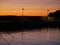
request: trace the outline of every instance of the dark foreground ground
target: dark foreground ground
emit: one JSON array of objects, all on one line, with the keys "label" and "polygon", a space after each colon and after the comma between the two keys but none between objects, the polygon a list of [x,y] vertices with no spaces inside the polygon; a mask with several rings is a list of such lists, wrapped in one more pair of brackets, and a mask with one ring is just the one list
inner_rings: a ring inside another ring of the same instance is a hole
[{"label": "dark foreground ground", "polygon": [[36,16],[38,17],[30,17],[24,16],[26,17],[16,16],[0,16],[0,31],[17,31],[21,29],[23,29],[21,31],[24,29],[32,29],[36,28],[49,27],[60,27],[60,21],[49,21],[51,22],[44,21],[40,18],[42,17]]}]

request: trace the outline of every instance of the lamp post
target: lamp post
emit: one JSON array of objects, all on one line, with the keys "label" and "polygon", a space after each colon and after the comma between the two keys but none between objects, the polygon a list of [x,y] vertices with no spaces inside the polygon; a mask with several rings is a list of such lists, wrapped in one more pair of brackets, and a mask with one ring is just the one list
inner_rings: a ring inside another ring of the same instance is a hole
[{"label": "lamp post", "polygon": [[[23,14],[24,8],[22,8],[22,29],[23,27]],[[22,41],[23,39],[23,28],[22,30]]]},{"label": "lamp post", "polygon": [[47,16],[49,14],[49,10],[47,10]]},{"label": "lamp post", "polygon": [[[49,28],[47,28],[47,42],[49,39]],[[47,10],[47,16],[49,14],[49,10]]]},{"label": "lamp post", "polygon": [[22,7],[22,17],[23,15],[24,7],[23,9]]}]

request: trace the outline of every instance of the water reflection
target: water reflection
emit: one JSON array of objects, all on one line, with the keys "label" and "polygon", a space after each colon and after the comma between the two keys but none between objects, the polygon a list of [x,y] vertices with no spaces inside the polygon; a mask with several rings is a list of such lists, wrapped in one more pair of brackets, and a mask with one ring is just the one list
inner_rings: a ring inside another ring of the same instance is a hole
[{"label": "water reflection", "polygon": [[[24,31],[22,36],[22,32],[13,32],[13,33],[10,33],[10,34],[4,33],[2,32],[0,33],[1,34],[0,36],[0,43],[2,45],[2,44],[5,44],[8,45],[7,43],[9,43],[10,45],[60,45],[60,29],[59,28],[42,28],[42,29],[34,29],[33,31]],[[1,35],[3,35],[1,36]],[[2,37],[4,37],[2,38]],[[3,39],[3,38],[5,38]],[[5,39],[5,40],[4,40]]]}]

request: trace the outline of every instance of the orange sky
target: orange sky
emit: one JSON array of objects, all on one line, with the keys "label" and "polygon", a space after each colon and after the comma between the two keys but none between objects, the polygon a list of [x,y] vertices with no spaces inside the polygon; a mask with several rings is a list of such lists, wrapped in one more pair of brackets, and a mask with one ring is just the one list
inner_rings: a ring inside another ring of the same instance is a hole
[{"label": "orange sky", "polygon": [[47,16],[47,9],[51,10],[49,12],[53,11],[58,10],[60,9],[60,0],[0,0],[0,15],[14,15],[21,16],[22,14],[22,10],[20,9],[24,8],[25,9],[23,14],[25,15],[23,16]]}]

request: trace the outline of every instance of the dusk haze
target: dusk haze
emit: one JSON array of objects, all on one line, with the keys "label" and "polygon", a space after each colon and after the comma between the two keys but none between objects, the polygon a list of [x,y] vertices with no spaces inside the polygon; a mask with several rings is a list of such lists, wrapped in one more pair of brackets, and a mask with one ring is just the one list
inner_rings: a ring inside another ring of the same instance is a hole
[{"label": "dusk haze", "polygon": [[47,16],[47,12],[48,14],[47,10],[49,10],[49,12],[53,12],[60,9],[60,0],[0,0],[0,16],[7,15],[11,15],[22,16],[22,8],[24,8],[24,16]]},{"label": "dusk haze", "polygon": [[60,0],[0,0],[0,45],[60,45]]}]

